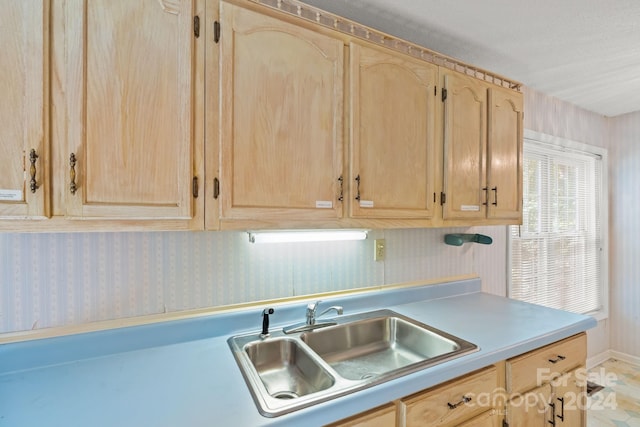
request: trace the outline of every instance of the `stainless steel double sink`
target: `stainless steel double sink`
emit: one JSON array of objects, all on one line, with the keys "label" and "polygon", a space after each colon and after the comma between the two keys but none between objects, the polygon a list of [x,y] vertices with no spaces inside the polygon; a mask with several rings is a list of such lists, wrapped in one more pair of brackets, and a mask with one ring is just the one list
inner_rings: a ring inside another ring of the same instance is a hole
[{"label": "stainless steel double sink", "polygon": [[281,331],[272,332],[268,338],[261,338],[259,333],[234,336],[228,342],[261,414],[268,417],[274,417],[376,385],[425,368],[479,350],[476,345],[387,309],[360,314],[335,317],[336,325],[310,331],[293,334],[285,334]]}]

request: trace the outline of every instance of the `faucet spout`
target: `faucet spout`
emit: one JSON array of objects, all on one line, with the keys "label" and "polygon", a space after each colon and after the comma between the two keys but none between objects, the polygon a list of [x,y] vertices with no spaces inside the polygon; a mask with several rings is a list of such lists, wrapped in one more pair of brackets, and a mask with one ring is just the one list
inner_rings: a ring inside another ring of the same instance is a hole
[{"label": "faucet spout", "polygon": [[335,310],[338,316],[343,314],[343,307],[341,306],[332,306],[326,309],[318,315],[316,316],[319,317],[329,312],[330,311]]},{"label": "faucet spout", "polygon": [[316,302],[308,304],[306,312],[306,324],[310,326],[315,324],[317,318],[318,318],[330,311],[335,310],[338,315],[343,315],[343,306],[332,306],[326,309],[317,315],[316,313],[320,302],[323,302],[320,300]]},{"label": "faucet spout", "polygon": [[283,333],[288,334],[313,330],[319,328],[334,325],[338,323],[334,320],[329,319],[321,322],[317,322],[317,318],[333,310],[339,315],[343,314],[343,306],[332,306],[324,310],[318,316],[317,312],[318,306],[321,301],[316,301],[318,302],[308,303],[306,310],[306,322],[293,325],[283,328]]}]

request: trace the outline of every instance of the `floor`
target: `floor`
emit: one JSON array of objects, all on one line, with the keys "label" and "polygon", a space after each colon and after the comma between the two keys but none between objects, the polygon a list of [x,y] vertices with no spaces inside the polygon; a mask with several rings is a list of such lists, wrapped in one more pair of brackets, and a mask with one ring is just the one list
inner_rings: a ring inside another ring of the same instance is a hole
[{"label": "floor", "polygon": [[611,359],[589,370],[588,379],[603,386],[602,390],[594,393],[588,398],[587,427],[640,427],[640,367],[635,366],[615,359]]}]

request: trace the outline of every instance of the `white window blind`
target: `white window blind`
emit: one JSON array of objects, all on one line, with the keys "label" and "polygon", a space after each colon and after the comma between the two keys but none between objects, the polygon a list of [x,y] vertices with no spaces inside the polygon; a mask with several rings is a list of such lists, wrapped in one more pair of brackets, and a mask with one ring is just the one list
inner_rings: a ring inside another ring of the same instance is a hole
[{"label": "white window blind", "polygon": [[600,155],[579,150],[569,150],[556,146],[525,139],[523,167],[523,226],[511,226],[511,276],[510,297],[521,300],[578,313],[592,313],[603,309],[603,202],[603,161]]}]

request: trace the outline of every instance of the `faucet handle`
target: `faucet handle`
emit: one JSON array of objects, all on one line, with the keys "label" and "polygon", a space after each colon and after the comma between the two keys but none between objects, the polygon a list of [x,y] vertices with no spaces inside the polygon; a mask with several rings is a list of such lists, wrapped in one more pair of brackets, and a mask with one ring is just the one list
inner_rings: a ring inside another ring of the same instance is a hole
[{"label": "faucet handle", "polygon": [[306,316],[306,323],[307,325],[311,325],[315,324],[315,321],[316,313],[319,303],[323,301],[319,300],[318,301],[314,303],[310,303],[307,305]]},{"label": "faucet handle", "polygon": [[323,301],[321,300],[316,301],[318,302],[313,302],[308,304],[307,307],[307,311],[315,314],[316,310],[317,312],[318,305]]}]

